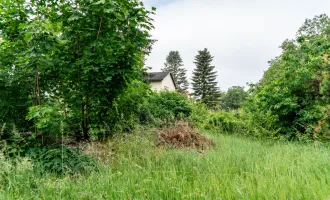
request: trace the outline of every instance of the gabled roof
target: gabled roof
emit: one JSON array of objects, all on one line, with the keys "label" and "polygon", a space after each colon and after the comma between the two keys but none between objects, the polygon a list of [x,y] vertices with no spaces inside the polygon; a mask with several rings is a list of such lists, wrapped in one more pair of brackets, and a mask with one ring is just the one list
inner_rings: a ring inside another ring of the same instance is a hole
[{"label": "gabled roof", "polygon": [[176,84],[173,77],[172,73],[168,72],[149,72],[147,78],[150,82],[153,82],[162,81],[169,73],[170,75],[175,87],[176,87]]},{"label": "gabled roof", "polygon": [[170,73],[168,72],[151,72],[149,73],[148,74],[148,80],[151,81],[161,81]]}]

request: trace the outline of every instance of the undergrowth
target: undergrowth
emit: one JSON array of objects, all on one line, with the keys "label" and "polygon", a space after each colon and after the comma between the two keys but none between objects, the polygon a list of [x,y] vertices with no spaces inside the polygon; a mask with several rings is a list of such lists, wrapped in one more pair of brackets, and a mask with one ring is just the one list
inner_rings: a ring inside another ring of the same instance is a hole
[{"label": "undergrowth", "polygon": [[29,158],[33,161],[34,165],[34,169],[40,173],[49,172],[54,173],[59,175],[66,174],[70,174],[89,173],[93,171],[97,170],[98,164],[96,160],[91,156],[76,148],[69,148],[64,146],[60,147],[55,147],[47,146],[45,147],[33,148],[29,149],[25,156]]},{"label": "undergrowth", "polygon": [[143,130],[131,135],[116,137],[106,146],[102,146],[103,156],[110,152],[116,157],[106,164],[101,164],[99,170],[73,178],[69,175],[60,177],[47,173],[39,175],[30,170],[24,173],[21,178],[10,178],[11,184],[1,188],[0,199],[327,199],[330,195],[330,167],[329,163],[330,150],[326,145],[317,146],[313,145],[275,141],[260,141],[229,135],[209,135],[215,143],[214,148],[202,153],[195,150],[156,147],[157,136],[154,131]]}]

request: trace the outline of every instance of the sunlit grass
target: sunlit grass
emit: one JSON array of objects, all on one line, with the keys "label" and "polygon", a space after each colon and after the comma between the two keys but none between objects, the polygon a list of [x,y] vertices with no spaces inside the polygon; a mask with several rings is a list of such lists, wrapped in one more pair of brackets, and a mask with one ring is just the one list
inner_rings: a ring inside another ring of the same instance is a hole
[{"label": "sunlit grass", "polygon": [[155,147],[153,139],[143,136],[130,136],[125,139],[116,139],[116,155],[111,164],[105,165],[98,171],[86,176],[57,178],[50,175],[39,177],[35,175],[31,178],[20,179],[15,182],[0,192],[0,199],[327,199],[330,195],[330,150],[325,147],[316,147],[309,145],[290,143],[263,141],[254,141],[249,139],[220,135],[213,137],[216,145],[211,151],[203,152],[159,148]]}]

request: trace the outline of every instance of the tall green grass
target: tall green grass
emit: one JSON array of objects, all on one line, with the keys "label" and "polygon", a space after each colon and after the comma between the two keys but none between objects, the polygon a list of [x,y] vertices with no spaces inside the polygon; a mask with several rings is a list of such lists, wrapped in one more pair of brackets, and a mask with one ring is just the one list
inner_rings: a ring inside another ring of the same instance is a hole
[{"label": "tall green grass", "polygon": [[137,135],[114,140],[116,153],[111,164],[104,165],[100,170],[89,175],[57,177],[50,175],[41,176],[26,174],[30,178],[21,178],[17,180],[10,180],[8,184],[0,190],[0,199],[326,199],[330,197],[330,150],[326,147],[289,143],[266,141],[254,141],[249,139],[230,136],[212,136],[216,145],[213,149],[207,152],[201,152],[160,148],[154,146],[154,139],[151,134],[147,136]]}]

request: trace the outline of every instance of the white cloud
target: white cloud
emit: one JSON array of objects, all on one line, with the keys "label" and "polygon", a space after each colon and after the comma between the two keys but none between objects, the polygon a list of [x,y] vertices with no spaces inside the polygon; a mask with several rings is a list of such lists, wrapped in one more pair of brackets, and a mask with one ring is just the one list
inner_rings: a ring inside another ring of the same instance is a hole
[{"label": "white cloud", "polygon": [[204,48],[208,48],[214,57],[213,65],[215,65],[218,72],[218,78],[219,86],[224,90],[234,85],[238,85],[245,86],[246,82],[256,82],[262,77],[263,71],[268,68],[267,60],[268,61],[281,53],[279,47],[286,38],[293,38],[297,30],[306,18],[311,18],[316,15],[327,13],[330,7],[330,1],[326,0],[278,0],[276,1],[270,0],[179,0],[173,1],[145,0],[147,6],[153,5],[158,6],[154,24],[156,28],[152,32],[154,38],[158,40],[154,47],[153,51],[147,61],[147,65],[152,67],[154,71],[160,71],[164,64],[166,56],[170,50],[178,50],[183,58],[185,66],[188,70],[189,79],[195,65],[193,64],[194,58],[198,51]]}]

